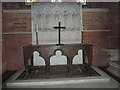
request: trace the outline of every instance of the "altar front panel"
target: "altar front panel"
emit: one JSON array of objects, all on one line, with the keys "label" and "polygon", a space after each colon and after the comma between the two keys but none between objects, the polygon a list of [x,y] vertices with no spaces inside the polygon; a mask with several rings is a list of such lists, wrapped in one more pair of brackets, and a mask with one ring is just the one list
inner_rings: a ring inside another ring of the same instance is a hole
[{"label": "altar front panel", "polygon": [[75,55],[79,53],[78,51],[81,50],[83,50],[83,64],[85,64],[86,60],[85,62],[85,57],[88,57],[88,65],[91,66],[92,64],[92,45],[86,44],[72,44],[74,45],[70,44],[67,44],[65,45],[58,46],[54,45],[33,45],[25,46],[23,50],[24,52],[24,63],[26,68],[26,72],[27,71],[29,67],[28,62],[30,58],[32,65],[33,67],[33,53],[34,51],[38,51],[41,57],[44,58],[45,62],[46,72],[49,72],[50,68],[50,57],[55,55],[55,53],[58,49],[59,50],[63,53],[61,54],[67,56],[67,65],[65,65],[69,68],[68,69],[69,72],[72,66],[73,63],[74,65],[74,61],[73,60],[75,59],[73,59]]}]

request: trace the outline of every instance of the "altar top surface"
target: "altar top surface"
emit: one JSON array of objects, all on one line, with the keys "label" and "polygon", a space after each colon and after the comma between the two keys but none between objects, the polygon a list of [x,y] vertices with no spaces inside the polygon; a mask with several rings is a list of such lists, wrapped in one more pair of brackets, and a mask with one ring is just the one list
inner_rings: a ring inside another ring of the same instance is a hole
[{"label": "altar top surface", "polygon": [[46,46],[64,46],[62,47],[67,46],[80,46],[78,45],[85,46],[92,46],[92,44],[87,44],[83,43],[85,44],[81,43],[83,44],[65,44],[61,45],[51,44],[45,44],[33,45],[31,44],[24,47],[33,47]]}]

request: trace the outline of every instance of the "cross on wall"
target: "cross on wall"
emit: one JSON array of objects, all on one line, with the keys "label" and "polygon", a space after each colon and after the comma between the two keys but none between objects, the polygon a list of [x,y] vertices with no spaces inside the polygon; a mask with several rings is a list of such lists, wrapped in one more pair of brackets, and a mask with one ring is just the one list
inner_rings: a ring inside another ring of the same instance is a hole
[{"label": "cross on wall", "polygon": [[53,28],[58,29],[58,44],[56,45],[64,45],[62,44],[61,43],[61,29],[65,29],[65,27],[61,27],[61,22],[59,22],[59,26]]}]

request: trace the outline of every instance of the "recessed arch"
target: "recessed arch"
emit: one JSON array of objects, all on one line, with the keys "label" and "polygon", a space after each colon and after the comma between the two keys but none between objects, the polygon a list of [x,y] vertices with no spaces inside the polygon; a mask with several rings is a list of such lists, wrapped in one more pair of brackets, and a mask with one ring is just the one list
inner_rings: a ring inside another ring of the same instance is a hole
[{"label": "recessed arch", "polygon": [[83,50],[79,49],[81,50],[78,50],[78,54],[74,56],[73,61],[72,59],[72,64],[83,64]]},{"label": "recessed arch", "polygon": [[41,57],[39,52],[38,51],[34,51],[33,54],[33,65],[36,66],[45,66],[45,59],[42,57]]},{"label": "recessed arch", "polygon": [[50,59],[50,65],[67,65],[67,57],[64,55],[61,54],[63,53],[59,50],[58,49],[55,53],[55,55],[51,56]]}]

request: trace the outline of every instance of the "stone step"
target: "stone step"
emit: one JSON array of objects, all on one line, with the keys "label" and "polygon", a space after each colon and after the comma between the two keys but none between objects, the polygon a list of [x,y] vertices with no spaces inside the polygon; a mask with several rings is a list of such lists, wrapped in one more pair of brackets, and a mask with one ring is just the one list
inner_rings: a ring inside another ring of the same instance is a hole
[{"label": "stone step", "polygon": [[119,76],[120,72],[120,64],[118,62],[112,61],[107,62],[109,63],[109,68],[107,68],[108,71],[119,78],[120,78],[120,74]]},{"label": "stone step", "polygon": [[108,61],[109,65],[114,67],[118,69],[120,69],[120,62],[116,61]]},{"label": "stone step", "polygon": [[107,53],[109,57],[107,58],[111,61],[115,61],[118,62],[119,60],[119,54],[120,50],[116,49],[102,49],[103,51]]},{"label": "stone step", "polygon": [[[91,77],[93,76],[87,77],[80,77],[72,78],[74,77],[70,78],[64,78],[48,79],[44,79],[30,80],[32,79],[28,80],[16,80],[17,76],[18,78],[24,70],[19,71],[17,72],[6,82],[7,88],[11,88],[15,87],[13,88],[26,87],[36,87],[41,86],[45,87],[48,86],[63,85],[76,84],[80,84],[84,85],[83,84],[85,85],[87,82],[88,84],[95,83],[93,84],[98,83],[110,83],[110,79],[111,81],[110,77],[107,77],[109,76],[98,68],[96,67],[92,67],[95,71],[101,75],[102,76],[97,76]],[[79,87],[83,87],[85,86],[81,86]]]}]

